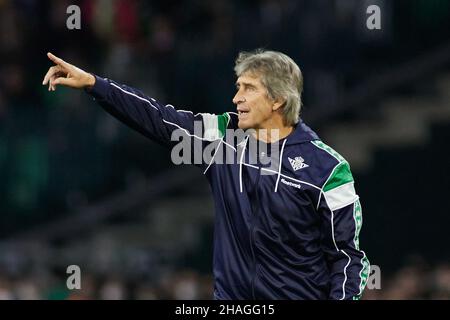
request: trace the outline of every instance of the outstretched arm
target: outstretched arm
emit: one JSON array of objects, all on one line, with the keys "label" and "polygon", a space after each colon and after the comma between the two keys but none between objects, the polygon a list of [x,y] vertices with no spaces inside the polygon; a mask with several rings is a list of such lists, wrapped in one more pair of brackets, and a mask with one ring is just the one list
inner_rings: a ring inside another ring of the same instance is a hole
[{"label": "outstretched arm", "polygon": [[172,141],[172,135],[177,129],[177,138],[186,141],[190,141],[190,154],[200,154],[205,145],[215,141],[219,143],[230,120],[229,114],[215,115],[206,113],[194,114],[189,111],[175,109],[172,105],[163,105],[156,100],[147,96],[138,90],[111,80],[95,76],[80,69],[49,53],[48,58],[56,64],[50,68],[43,81],[43,85],[49,85],[49,90],[54,92],[59,85],[80,89],[84,89],[109,113],[132,128],[160,144],[171,147],[179,141]]}]

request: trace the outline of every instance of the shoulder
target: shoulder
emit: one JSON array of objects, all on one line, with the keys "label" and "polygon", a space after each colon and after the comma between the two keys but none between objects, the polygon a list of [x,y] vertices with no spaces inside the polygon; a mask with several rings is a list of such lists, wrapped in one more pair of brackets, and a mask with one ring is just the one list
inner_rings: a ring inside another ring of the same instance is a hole
[{"label": "shoulder", "polygon": [[353,182],[353,177],[351,172],[350,165],[346,159],[339,153],[321,140],[314,140],[310,142],[309,148],[311,148],[311,153],[314,159],[314,162],[317,168],[317,171],[321,172],[319,180],[321,180],[316,182],[326,191],[348,183]]},{"label": "shoulder", "polygon": [[327,165],[324,169],[324,174],[320,183],[323,194],[328,207],[333,211],[345,207],[354,202],[359,198],[355,190],[353,176],[348,161],[332,148],[319,140],[310,142],[318,149],[316,157],[324,159],[323,163],[327,163]]}]

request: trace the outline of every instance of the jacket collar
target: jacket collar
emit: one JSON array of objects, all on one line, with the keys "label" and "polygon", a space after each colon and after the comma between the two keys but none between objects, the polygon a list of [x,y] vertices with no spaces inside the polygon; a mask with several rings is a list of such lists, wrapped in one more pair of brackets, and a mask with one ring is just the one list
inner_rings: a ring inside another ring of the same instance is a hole
[{"label": "jacket collar", "polygon": [[302,121],[304,120],[300,120],[298,124],[295,127],[293,132],[286,137],[287,140],[286,145],[296,144],[300,143],[309,142],[314,140],[318,140],[320,139],[318,135],[308,126]]},{"label": "jacket collar", "polygon": [[[293,131],[286,137],[280,140],[284,140],[287,139],[286,144],[287,145],[299,144],[301,143],[308,142],[316,140],[320,140],[319,136],[308,126],[302,121],[304,120],[300,120],[295,126]],[[240,141],[239,141],[238,145],[243,145],[245,140],[249,138],[254,139],[251,135],[247,135]]]}]

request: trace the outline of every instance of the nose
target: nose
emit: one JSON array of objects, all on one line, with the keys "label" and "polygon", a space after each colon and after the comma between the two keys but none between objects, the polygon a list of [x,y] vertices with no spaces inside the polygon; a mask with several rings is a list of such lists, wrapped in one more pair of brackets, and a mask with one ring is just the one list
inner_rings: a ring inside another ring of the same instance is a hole
[{"label": "nose", "polygon": [[239,90],[234,97],[233,99],[233,103],[237,105],[241,103],[245,102],[245,97],[239,93],[241,92]]}]

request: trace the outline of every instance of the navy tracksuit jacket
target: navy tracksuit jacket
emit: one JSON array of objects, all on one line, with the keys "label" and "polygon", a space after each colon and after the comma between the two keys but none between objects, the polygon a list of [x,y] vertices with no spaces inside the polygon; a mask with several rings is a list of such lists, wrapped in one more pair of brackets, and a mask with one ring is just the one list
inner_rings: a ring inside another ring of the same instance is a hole
[{"label": "navy tracksuit jacket", "polygon": [[[193,142],[189,144],[192,155],[199,155],[208,147],[213,160],[206,161],[201,157],[199,164],[211,185],[215,206],[214,256],[213,269],[215,282],[214,295],[215,299],[359,299],[367,282],[370,265],[365,254],[359,247],[359,234],[362,224],[361,204],[354,188],[354,183],[348,162],[331,148],[323,143],[313,131],[302,122],[295,126],[295,130],[275,147],[266,144],[267,149],[261,148],[253,153],[251,147],[256,140],[250,134],[228,140],[231,129],[237,129],[237,114],[231,112],[221,115],[197,114],[161,104],[137,90],[110,80],[96,77],[96,84],[89,92],[104,109],[123,122],[151,139],[169,147],[180,146],[178,141],[172,141],[172,133],[177,132]],[[201,134],[193,129],[200,124]],[[273,157],[274,151],[279,156]]]}]

